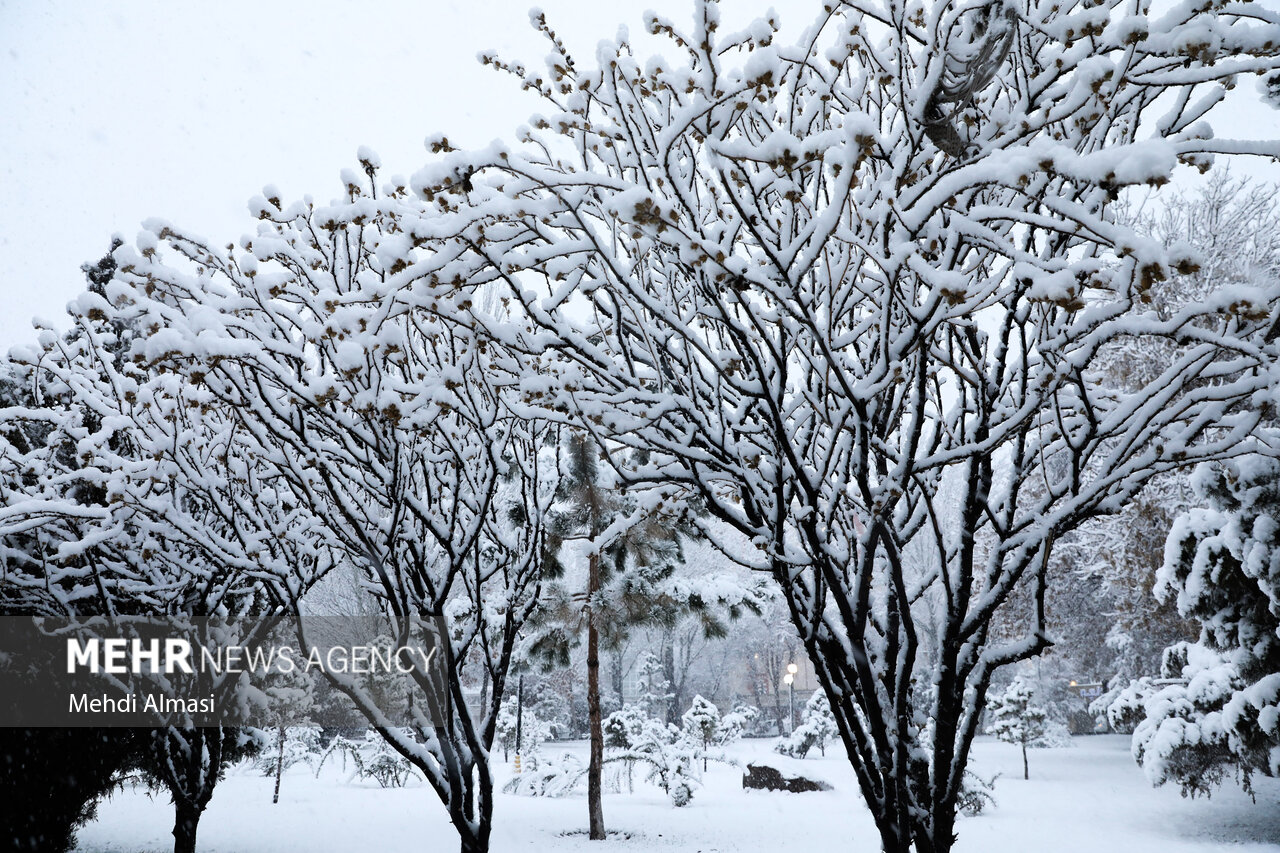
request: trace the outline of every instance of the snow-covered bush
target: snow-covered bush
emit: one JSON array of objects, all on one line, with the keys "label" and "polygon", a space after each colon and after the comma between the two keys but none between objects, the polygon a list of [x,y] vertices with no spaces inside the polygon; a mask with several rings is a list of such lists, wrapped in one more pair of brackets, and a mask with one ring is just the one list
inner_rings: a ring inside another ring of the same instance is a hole
[{"label": "snow-covered bush", "polygon": [[1024,779],[1029,779],[1029,768],[1027,758],[1027,748],[1042,741],[1047,731],[1047,712],[1042,708],[1033,704],[1034,694],[1033,688],[1020,677],[1015,679],[1002,693],[988,699],[988,708],[992,716],[992,721],[986,731],[1001,741],[1019,745],[1021,749],[1024,767]]},{"label": "snow-covered bush", "polygon": [[633,706],[626,706],[606,717],[602,725],[605,749],[628,750],[639,740],[648,720],[641,710]]},{"label": "snow-covered bush", "polygon": [[278,770],[283,771],[297,765],[304,765],[314,770],[318,765],[326,751],[324,746],[322,729],[315,726],[289,726],[284,729],[284,738],[280,741],[278,732],[269,734],[272,742],[257,753],[252,760],[253,767],[264,776],[275,776]]},{"label": "snow-covered bush", "polygon": [[1156,590],[1161,598],[1175,597],[1179,612],[1200,622],[1198,642],[1171,647],[1166,653],[1164,675],[1185,678],[1185,683],[1164,687],[1146,702],[1146,718],[1134,732],[1133,753],[1154,785],[1176,779],[1185,794],[1209,793],[1233,767],[1247,790],[1252,772],[1280,776],[1280,460],[1252,456],[1225,465],[1199,468],[1192,482],[1197,494],[1207,505],[1180,515],[1170,532]]},{"label": "snow-covered bush", "polygon": [[729,713],[722,717],[719,744],[723,746],[727,746],[738,741],[746,734],[751,731],[756,721],[760,716],[760,710],[752,705],[739,704]]},{"label": "snow-covered bush", "polygon": [[[520,755],[524,759],[537,754],[542,744],[551,739],[551,726],[540,719],[531,707],[525,707],[519,717],[513,703],[509,702],[502,707],[495,725],[495,747],[500,746],[504,754],[504,760],[512,753]],[[519,742],[517,742],[517,731],[519,727]]]},{"label": "snow-covered bush", "polygon": [[503,787],[504,792],[526,796],[560,797],[570,794],[585,777],[587,771],[580,759],[569,753],[564,753],[558,758],[542,758],[522,772],[513,776]]},{"label": "snow-covered bush", "polygon": [[789,736],[778,743],[775,747],[776,752],[794,758],[803,758],[816,746],[825,757],[825,746],[829,740],[838,736],[838,729],[826,695],[821,691],[815,691],[806,704],[801,722]]},{"label": "snow-covered bush", "polygon": [[[694,729],[678,729],[646,716],[637,708],[625,708],[605,720],[606,762],[618,763],[625,769],[630,784],[634,766],[641,765],[648,770],[644,780],[655,784],[670,796],[677,807],[687,805],[699,784],[698,759],[711,757],[700,744],[688,736]],[[696,728],[700,739],[702,730]]]},{"label": "snow-covered bush", "polygon": [[1105,717],[1108,725],[1115,732],[1131,735],[1146,716],[1145,706],[1147,701],[1157,692],[1158,688],[1150,677],[1142,677],[1137,679],[1130,680],[1127,686],[1116,685],[1089,704],[1089,711],[1096,716]]},{"label": "snow-covered bush", "polygon": [[[388,741],[375,731],[369,731],[362,740],[352,740],[340,735],[335,736],[321,756],[316,768],[317,777],[331,756],[341,759],[344,771],[349,760],[354,768],[347,779],[372,779],[384,788],[402,787],[417,774],[415,767],[389,745]],[[412,731],[406,729],[399,732],[400,738],[413,739]]]},{"label": "snow-covered bush", "polygon": [[984,779],[976,773],[967,769],[962,776],[961,788],[957,801],[957,808],[961,814],[971,817],[979,815],[988,807],[994,808],[996,804],[993,792],[995,782],[999,777],[999,772],[988,779]]}]

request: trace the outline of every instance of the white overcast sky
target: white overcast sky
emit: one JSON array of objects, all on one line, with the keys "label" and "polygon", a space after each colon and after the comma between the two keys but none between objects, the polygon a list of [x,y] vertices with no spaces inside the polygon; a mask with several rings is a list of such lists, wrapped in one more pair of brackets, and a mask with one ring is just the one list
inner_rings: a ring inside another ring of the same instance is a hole
[{"label": "white overcast sky", "polygon": [[[79,264],[101,257],[116,231],[132,240],[144,218],[160,216],[223,244],[253,227],[244,202],[270,182],[291,199],[309,193],[324,202],[339,194],[338,171],[353,164],[357,146],[368,145],[380,154],[387,173],[412,174],[426,159],[422,139],[437,131],[468,147],[506,136],[539,106],[509,78],[479,65],[474,56],[486,48],[533,65],[549,52],[528,23],[529,0],[371,0],[359,3],[219,0],[215,2],[0,0],[0,352],[31,337],[30,318],[40,315],[62,329],[64,305],[84,286]],[[612,36],[620,23],[639,35],[643,9],[654,8],[681,23],[691,16],[689,0],[541,0],[540,4],[576,55],[588,60],[598,39]],[[1243,81],[1228,118],[1214,123],[1220,135],[1280,139],[1280,113],[1257,103],[1252,79]],[[789,33],[811,20],[818,0],[773,0]],[[770,6],[768,0],[728,0],[725,14],[733,28]],[[1280,179],[1278,167],[1258,164],[1247,171]]]}]

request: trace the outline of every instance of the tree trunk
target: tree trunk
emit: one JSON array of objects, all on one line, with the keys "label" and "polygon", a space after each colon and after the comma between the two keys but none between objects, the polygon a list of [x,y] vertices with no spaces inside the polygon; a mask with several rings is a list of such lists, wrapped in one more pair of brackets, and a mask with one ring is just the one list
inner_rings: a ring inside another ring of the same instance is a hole
[{"label": "tree trunk", "polygon": [[599,592],[600,584],[599,556],[593,553],[589,559],[587,630],[587,694],[590,746],[588,775],[589,836],[591,840],[604,840],[606,836],[604,824],[602,804],[603,738],[600,699],[600,682],[599,639],[593,610],[594,596]]},{"label": "tree trunk", "polygon": [[664,633],[662,652],[663,675],[668,684],[669,698],[665,701],[666,713],[666,723],[674,725],[679,725],[682,702],[681,691],[677,686],[676,678],[674,648],[675,642],[674,629],[668,629]]},{"label": "tree trunk", "polygon": [[955,838],[954,833],[954,817],[935,824],[932,831],[925,831],[924,827],[897,826],[889,822],[882,824],[877,820],[883,853],[951,853]]},{"label": "tree trunk", "polygon": [[195,853],[198,824],[201,816],[201,809],[194,804],[184,800],[175,800],[175,821],[173,830],[174,842],[174,853]]},{"label": "tree trunk", "polygon": [[912,853],[910,842],[902,840],[904,833],[901,828],[890,825],[882,825],[877,821],[879,831],[881,837],[882,853]]},{"label": "tree trunk", "polygon": [[273,805],[278,803],[283,766],[283,760],[286,735],[286,728],[283,722],[279,725],[278,740],[278,749],[273,798]]},{"label": "tree trunk", "polygon": [[1024,767],[1024,780],[1029,780],[1029,771],[1027,755],[1027,747],[1025,741],[1022,744],[1022,755]]},{"label": "tree trunk", "polygon": [[480,753],[471,761],[458,760],[456,770],[464,781],[457,792],[457,799],[450,803],[450,818],[459,836],[461,853],[488,853],[492,826],[493,797],[492,772],[487,753]]},{"label": "tree trunk", "polygon": [[461,853],[488,853],[489,846],[487,840],[483,840],[464,833],[460,835],[461,842],[460,847]]}]

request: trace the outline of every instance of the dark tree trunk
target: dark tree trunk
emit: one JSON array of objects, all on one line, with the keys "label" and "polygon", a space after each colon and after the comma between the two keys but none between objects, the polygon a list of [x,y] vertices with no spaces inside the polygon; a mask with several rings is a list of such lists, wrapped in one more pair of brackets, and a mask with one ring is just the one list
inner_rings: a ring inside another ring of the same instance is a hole
[{"label": "dark tree trunk", "polygon": [[151,772],[164,784],[173,799],[175,814],[173,833],[174,839],[174,853],[194,853],[198,823],[214,792],[226,750],[234,749],[235,731],[215,727],[205,728],[161,728],[153,733],[146,760]]},{"label": "dark tree trunk", "polygon": [[490,837],[492,810],[491,798],[481,798],[479,820],[472,824],[465,825],[461,823],[455,822],[455,826],[459,832],[461,853],[488,853],[490,845]]},{"label": "dark tree trunk", "polygon": [[587,631],[587,694],[590,747],[588,773],[589,836],[591,840],[604,840],[606,836],[603,816],[602,797],[603,743],[600,697],[600,685],[599,636],[592,607],[600,586],[599,556],[593,553],[589,560]]},{"label": "dark tree trunk", "polygon": [[491,766],[486,757],[481,756],[469,761],[459,760],[455,755],[457,773],[462,783],[451,785],[451,793],[454,799],[448,804],[451,820],[459,836],[461,853],[488,853],[492,823],[493,791]]},{"label": "dark tree trunk", "polygon": [[185,800],[177,799],[175,803],[175,821],[173,830],[174,842],[174,853],[195,853],[198,824],[203,810],[194,803]]},{"label": "dark tree trunk", "polygon": [[1024,767],[1024,780],[1029,780],[1029,770],[1027,752],[1027,746],[1024,740],[1021,746],[1022,750],[1022,756]]},{"label": "dark tree trunk", "polygon": [[278,736],[278,749],[273,798],[273,805],[278,803],[283,766],[283,759],[286,734],[286,727],[282,722],[279,727]]}]

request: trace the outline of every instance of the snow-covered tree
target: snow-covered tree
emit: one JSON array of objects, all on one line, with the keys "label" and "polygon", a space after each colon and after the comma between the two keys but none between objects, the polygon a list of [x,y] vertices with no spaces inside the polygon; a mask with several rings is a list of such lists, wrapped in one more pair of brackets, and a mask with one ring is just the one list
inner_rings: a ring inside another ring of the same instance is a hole
[{"label": "snow-covered tree", "polygon": [[682,730],[685,737],[696,744],[702,756],[704,773],[706,771],[710,747],[719,740],[722,721],[718,708],[700,695],[696,695],[690,707],[682,716]]},{"label": "snow-covered tree", "polygon": [[637,682],[641,692],[638,703],[639,707],[646,717],[653,719],[664,719],[666,705],[670,697],[669,689],[670,685],[665,675],[665,669],[661,660],[651,652],[645,652],[638,662],[638,677]]},{"label": "snow-covered tree", "polygon": [[[20,378],[19,404],[5,409],[6,434],[0,439],[0,548],[7,569],[0,580],[0,598],[7,613],[43,618],[42,630],[68,636],[145,638],[149,631],[186,639],[194,648],[258,644],[266,639],[287,613],[252,573],[226,570],[225,556],[246,563],[235,517],[189,488],[183,463],[209,449],[208,443],[173,440],[190,426],[172,406],[142,403],[156,387],[181,387],[182,379],[135,371],[125,352],[148,331],[110,312],[105,293],[115,285],[116,260],[113,255],[85,268],[90,288],[68,307],[73,327],[65,336],[43,329],[34,344],[13,349],[6,372]],[[234,725],[244,686],[239,676],[198,667],[195,672],[109,674],[96,688],[179,699],[211,697],[224,714],[211,721],[181,710],[160,710],[145,720],[154,728],[138,739],[136,761],[153,783],[170,793],[175,808],[175,853],[193,851],[200,818],[227,766],[259,746],[252,733]],[[293,583],[300,594],[329,565],[326,553],[266,489],[224,457],[219,479],[234,506],[272,534],[279,561],[294,566]],[[166,438],[148,431],[144,424],[165,424]],[[169,447],[184,459],[165,458]]]},{"label": "snow-covered tree", "polygon": [[567,665],[570,647],[585,633],[586,694],[589,743],[589,758],[587,772],[589,835],[592,840],[606,839],[602,803],[604,751],[600,681],[601,644],[617,648],[629,629],[641,624],[668,619],[681,604],[665,588],[679,558],[679,524],[658,509],[641,505],[611,486],[611,472],[600,462],[601,450],[586,434],[574,433],[566,436],[565,466],[552,523],[556,537],[563,542],[585,541],[586,576],[582,589],[549,585],[538,620],[543,624],[531,644],[533,653],[556,658]]},{"label": "snow-covered tree", "polygon": [[825,746],[828,741],[838,736],[838,728],[826,696],[820,691],[815,691],[807,702],[803,711],[801,723],[785,738],[775,746],[775,752],[795,758],[804,758],[816,746],[825,757]]},{"label": "snow-covered tree", "polygon": [[[1037,0],[956,5],[948,0],[860,0],[826,5],[795,45],[778,47],[772,18],[723,33],[715,4],[699,0],[689,29],[655,16],[645,22],[675,53],[642,63],[625,38],[597,49],[598,65],[581,66],[539,16],[553,47],[544,72],[487,59],[545,98],[549,115],[536,117],[517,145],[462,153],[436,138],[442,157],[411,180],[418,197],[434,207],[438,253],[459,280],[500,282],[547,347],[562,358],[544,374],[551,403],[603,440],[634,447],[648,460],[624,478],[695,498],[754,546],[739,557],[775,577],[824,690],[886,851],[949,851],[964,770],[993,673],[1050,645],[1042,602],[1055,542],[1094,516],[1117,511],[1157,475],[1247,446],[1259,415],[1236,404],[1264,388],[1274,356],[1275,287],[1227,286],[1165,318],[1147,308],[1150,288],[1196,261],[1116,221],[1109,206],[1128,186],[1165,183],[1179,163],[1206,167],[1216,153],[1275,153],[1277,146],[1216,139],[1205,121],[1237,76],[1276,69],[1280,24],[1261,3],[1185,4],[1160,13],[1124,0]],[[1187,347],[1154,379],[1122,387],[1091,369],[1095,356],[1121,336],[1176,340]],[[987,628],[1020,586],[1031,592],[1019,636],[995,641]],[[920,538],[938,554],[932,570],[903,559],[905,545]],[[938,632],[922,649],[922,609]],[[961,485],[939,500],[944,481]]]},{"label": "snow-covered tree", "polygon": [[1134,733],[1133,752],[1154,784],[1177,780],[1186,794],[1209,793],[1233,768],[1247,790],[1251,774],[1280,775],[1280,462],[1270,457],[1247,456],[1222,466],[1207,466],[1198,470],[1193,484],[1205,505],[1180,515],[1170,533],[1156,594],[1176,601],[1179,612],[1200,624],[1199,641],[1170,648],[1166,654],[1166,674],[1186,680],[1163,688],[1145,701],[1146,717]]},{"label": "snow-covered tree", "polygon": [[285,667],[277,663],[266,676],[263,691],[268,698],[268,713],[275,730],[275,755],[271,773],[274,777],[273,804],[278,803],[283,774],[288,767],[301,761],[308,761],[317,746],[318,729],[312,725],[311,715],[315,707],[315,686],[311,674],[299,667]]},{"label": "snow-covered tree", "polygon": [[[563,581],[549,584],[531,630],[530,654],[567,664],[572,647],[585,640],[586,696],[589,743],[588,788],[589,836],[595,840],[605,839],[602,796],[604,760],[600,679],[601,650],[617,650],[637,628],[656,628],[668,636],[662,646],[664,673],[676,701],[674,633],[679,626],[686,638],[724,635],[725,623],[745,610],[758,610],[759,583],[748,583],[732,573],[718,572],[700,577],[686,570],[683,542],[692,528],[660,499],[653,503],[617,488],[614,467],[627,464],[614,458],[586,434],[575,431],[565,439],[565,469],[551,523],[557,539],[563,543],[558,560],[566,564]],[[585,572],[574,572],[573,562],[580,563]]]},{"label": "snow-covered tree", "polygon": [[1047,711],[1034,703],[1034,688],[1020,677],[1014,679],[1007,688],[987,702],[992,721],[986,731],[1001,741],[1021,746],[1024,768],[1024,779],[1029,779],[1027,747],[1039,743],[1046,733]]},{"label": "snow-covered tree", "polygon": [[[346,197],[327,208],[304,202],[285,208],[271,190],[255,202],[263,221],[241,250],[216,248],[162,223],[151,223],[134,246],[116,250],[119,268],[103,299],[82,299],[84,309],[139,330],[122,365],[94,372],[106,378],[92,396],[108,401],[114,425],[136,435],[163,479],[181,489],[185,503],[161,505],[149,496],[146,469],[113,495],[119,504],[199,553],[214,577],[248,579],[280,609],[300,617],[305,591],[337,561],[358,566],[364,593],[378,600],[396,644],[435,650],[410,676],[414,685],[409,728],[387,713],[358,679],[326,669],[325,678],[351,699],[399,755],[419,769],[448,810],[466,851],[487,850],[493,799],[488,753],[518,634],[535,606],[550,545],[544,522],[556,490],[559,441],[553,429],[520,411],[536,394],[539,370],[508,346],[520,330],[483,306],[477,283],[439,278],[440,257],[416,251],[402,188],[380,195],[374,185],[375,155],[363,153],[367,178],[345,175]],[[484,707],[475,707],[469,690],[487,678],[490,687]],[[187,506],[196,504],[219,524],[197,524]],[[306,649],[305,618],[293,619],[299,642]]]},{"label": "snow-covered tree", "polygon": [[551,739],[550,726],[538,717],[532,708],[526,706],[518,717],[516,708],[509,701],[503,705],[498,718],[495,735],[496,743],[501,744],[505,761],[512,751],[524,760],[537,754],[542,744]]},{"label": "snow-covered tree", "polygon": [[[1063,541],[1060,558],[1066,563],[1048,592],[1048,618],[1058,643],[1052,655],[1070,658],[1076,666],[1066,677],[1110,681],[1113,701],[1135,680],[1158,673],[1164,648],[1195,637],[1194,624],[1180,616],[1171,596],[1159,601],[1152,595],[1157,572],[1163,563],[1165,539],[1174,519],[1192,505],[1188,471],[1156,477],[1144,492],[1112,515],[1094,520]],[[1120,218],[1167,247],[1189,247],[1198,258],[1196,269],[1174,275],[1150,288],[1150,306],[1159,316],[1170,317],[1189,304],[1201,302],[1226,285],[1253,286],[1280,279],[1280,210],[1276,186],[1234,176],[1225,169],[1214,169],[1197,188],[1143,204],[1136,200],[1121,209]],[[1140,337],[1122,337],[1100,353],[1095,366],[1122,387],[1138,387],[1158,377],[1187,346],[1181,341]]]}]

